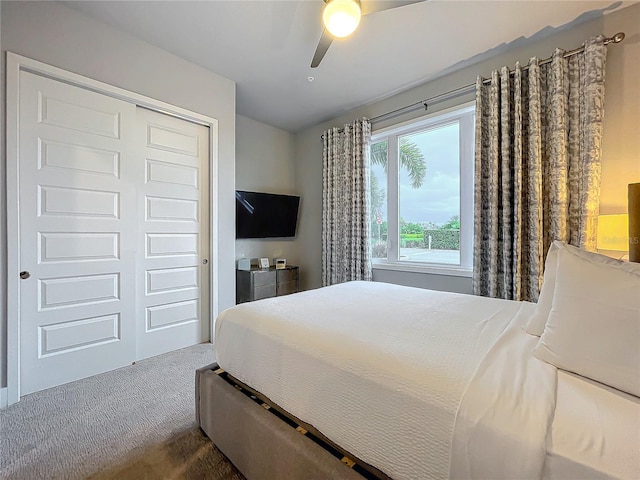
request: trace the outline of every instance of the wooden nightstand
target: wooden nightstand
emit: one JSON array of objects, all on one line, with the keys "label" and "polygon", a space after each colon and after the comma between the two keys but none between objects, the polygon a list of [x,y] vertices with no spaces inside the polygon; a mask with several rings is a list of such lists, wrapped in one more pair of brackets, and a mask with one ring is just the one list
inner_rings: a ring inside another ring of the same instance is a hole
[{"label": "wooden nightstand", "polygon": [[276,270],[273,266],[268,269],[236,270],[236,302],[237,304],[256,300],[295,293],[299,291],[299,266],[288,266],[283,269]]}]

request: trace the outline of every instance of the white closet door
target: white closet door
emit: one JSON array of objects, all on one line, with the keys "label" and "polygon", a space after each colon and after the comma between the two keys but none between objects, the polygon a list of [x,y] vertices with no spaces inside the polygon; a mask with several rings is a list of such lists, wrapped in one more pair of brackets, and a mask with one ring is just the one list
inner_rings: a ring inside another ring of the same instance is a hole
[{"label": "white closet door", "polygon": [[140,170],[138,178],[142,179],[138,188],[138,208],[140,231],[138,241],[138,289],[141,293],[139,297],[137,321],[137,358],[144,358],[209,340],[209,224],[209,191],[208,187],[209,131],[207,127],[138,107],[137,112],[138,133],[143,142],[140,161],[135,163]]},{"label": "white closet door", "polygon": [[135,249],[137,242],[136,188],[132,181],[136,106],[113,98],[26,72],[20,72],[19,160],[20,252],[21,279],[20,284],[20,374],[22,395],[127,365],[135,359]]}]

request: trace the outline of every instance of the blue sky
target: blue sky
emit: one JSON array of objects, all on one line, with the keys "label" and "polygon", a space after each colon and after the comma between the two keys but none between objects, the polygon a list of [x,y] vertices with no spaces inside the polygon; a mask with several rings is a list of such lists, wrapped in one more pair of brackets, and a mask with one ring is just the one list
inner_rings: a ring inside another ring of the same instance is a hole
[{"label": "blue sky", "polygon": [[[419,189],[412,188],[408,174],[405,169],[400,169],[400,215],[405,221],[414,223],[431,222],[438,224],[446,223],[454,215],[459,215],[460,196],[459,187],[459,131],[458,124],[452,124],[424,132],[406,136],[420,148],[426,160],[426,167],[427,171],[424,183]],[[386,178],[383,168],[379,166],[373,166],[372,170],[377,176],[380,184],[386,186]],[[386,205],[382,216],[386,219]]]}]

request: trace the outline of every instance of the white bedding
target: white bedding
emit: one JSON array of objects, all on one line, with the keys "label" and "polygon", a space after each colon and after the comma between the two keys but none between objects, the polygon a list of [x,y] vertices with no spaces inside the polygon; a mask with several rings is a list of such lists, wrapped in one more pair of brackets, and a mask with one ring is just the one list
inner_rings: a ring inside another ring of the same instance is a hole
[{"label": "white bedding", "polygon": [[640,478],[640,399],[565,372],[535,358],[531,353],[539,339],[522,330],[535,306],[531,304],[410,288],[373,282],[352,282],[293,295],[239,305],[222,313],[216,323],[215,345],[217,361],[225,370],[270,398],[281,407],[314,426],[333,441],[396,480],[432,478],[577,479]]},{"label": "white bedding", "polygon": [[520,304],[515,302],[411,288],[373,282],[352,282],[294,295],[239,305],[222,313],[216,323],[216,358],[222,368],[262,393],[287,411],[311,424],[329,438],[364,461],[378,468],[394,479],[446,478],[449,473],[449,458],[455,415],[464,390],[484,356],[518,311]]},{"label": "white bedding", "polygon": [[456,419],[452,448],[450,477],[457,479],[477,478],[482,479],[541,479],[545,459],[547,433],[554,417],[556,394],[557,368],[535,358],[532,353],[538,341],[538,337],[527,334],[523,328],[535,310],[535,304],[523,302],[518,313],[505,331],[486,355],[464,393]]},{"label": "white bedding", "polygon": [[573,374],[559,370],[556,410],[548,441],[547,454],[543,478],[547,480],[586,479],[629,479],[637,480],[640,476],[640,398],[633,396]]}]

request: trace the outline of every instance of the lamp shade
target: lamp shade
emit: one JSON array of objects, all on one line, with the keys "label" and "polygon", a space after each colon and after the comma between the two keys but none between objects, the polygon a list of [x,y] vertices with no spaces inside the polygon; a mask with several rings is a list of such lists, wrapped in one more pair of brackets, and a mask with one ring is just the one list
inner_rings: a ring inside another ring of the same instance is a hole
[{"label": "lamp shade", "polygon": [[628,214],[614,214],[612,215],[602,215],[598,216],[597,242],[597,250],[623,251],[627,251],[629,247],[628,236]]},{"label": "lamp shade", "polygon": [[628,205],[629,227],[629,260],[632,262],[640,262],[640,183],[628,184]]}]

